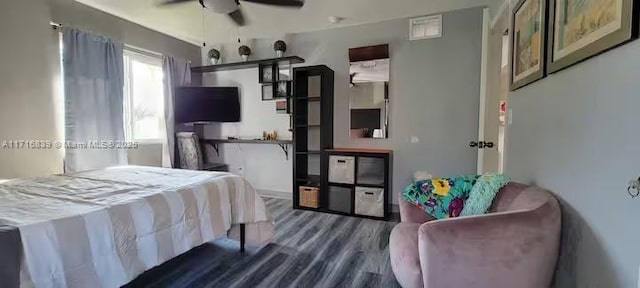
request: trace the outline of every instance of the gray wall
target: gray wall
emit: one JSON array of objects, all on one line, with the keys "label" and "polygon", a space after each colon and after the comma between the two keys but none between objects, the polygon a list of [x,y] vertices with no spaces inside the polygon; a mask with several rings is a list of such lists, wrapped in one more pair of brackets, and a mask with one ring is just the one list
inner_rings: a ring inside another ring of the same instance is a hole
[{"label": "gray wall", "polygon": [[[334,146],[345,148],[381,148],[394,150],[394,192],[401,192],[409,182],[413,173],[418,170],[426,170],[436,175],[450,175],[476,172],[477,150],[468,147],[469,142],[477,139],[479,94],[482,39],[482,7],[443,13],[443,38],[417,41],[409,41],[409,19],[400,19],[384,22],[287,35],[284,39],[288,44],[287,55],[296,55],[306,59],[305,65],[326,65],[335,70]],[[348,49],[386,43],[390,45],[391,60],[390,75],[390,138],[385,140],[349,139],[349,70]],[[273,39],[254,39],[245,43],[251,47],[253,52],[251,59],[274,58]],[[240,61],[237,51],[238,43],[218,43],[201,50],[205,60],[207,51],[213,47],[221,51],[224,63]],[[420,143],[411,143],[411,136],[418,136]],[[261,95],[245,95],[259,100]],[[393,196],[393,202],[397,204],[397,199]],[[257,70],[250,72],[257,76]]]},{"label": "gray wall", "polygon": [[49,20],[71,27],[82,29],[107,36],[113,39],[127,44],[172,56],[189,59],[196,65],[200,65],[200,47],[188,43],[128,21],[77,2],[73,0],[48,0],[51,6],[51,15]]},{"label": "gray wall", "polygon": [[[2,0],[0,4],[0,36],[3,40],[0,49],[0,140],[61,140],[61,115],[57,114],[62,111],[58,37],[57,32],[49,27],[49,21],[59,22],[70,27],[75,27],[99,33],[128,44],[178,57],[190,59],[196,64],[200,63],[200,48],[91,8],[71,0]],[[45,175],[62,172],[62,152],[54,150],[12,150],[0,149],[0,178],[8,178]],[[146,159],[146,150],[141,152],[142,162],[151,163],[154,159]]]},{"label": "gray wall", "polygon": [[[464,173],[475,173],[477,151],[468,147],[468,142],[477,139],[479,94],[482,39],[482,8],[473,8],[443,14],[443,38],[409,42],[409,19],[402,19],[371,24],[290,35],[291,55],[298,55],[308,60],[305,65],[324,64],[335,70],[334,147],[385,148],[394,149],[394,192],[400,192],[405,188],[416,170],[426,170],[436,175],[450,175]],[[357,47],[389,43],[391,56],[390,79],[390,138],[385,140],[350,139],[349,134],[349,72],[348,49]],[[412,136],[417,136],[421,142],[414,144],[410,141]]]},{"label": "gray wall", "polygon": [[[56,101],[60,95],[56,93],[61,87],[53,81],[60,80],[59,73],[57,36],[48,25],[49,19],[49,6],[42,0],[2,0],[0,4],[0,36],[2,40],[0,47],[0,141],[21,140],[51,140],[60,139],[60,135],[56,128],[58,124],[56,114]],[[50,150],[0,149],[0,178],[41,175],[62,172],[62,155],[60,151]]]},{"label": "gray wall", "polygon": [[556,287],[623,287],[627,288],[636,287],[640,262],[640,230],[637,222],[640,218],[640,199],[631,200],[626,190],[629,180],[640,175],[640,131],[637,126],[640,121],[640,81],[640,41],[636,41],[560,72],[510,94],[508,103],[513,111],[513,124],[509,129],[506,172],[516,180],[541,186],[554,192],[563,204],[563,231],[562,254],[557,272]]}]

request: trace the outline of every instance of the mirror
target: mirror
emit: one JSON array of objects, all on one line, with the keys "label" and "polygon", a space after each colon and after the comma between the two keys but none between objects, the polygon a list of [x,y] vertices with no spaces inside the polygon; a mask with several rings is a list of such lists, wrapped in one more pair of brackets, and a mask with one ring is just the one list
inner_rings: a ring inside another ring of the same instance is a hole
[{"label": "mirror", "polygon": [[386,139],[389,133],[388,113],[389,103],[389,67],[390,60],[388,54],[388,45],[374,46],[350,49],[349,51],[350,63],[350,86],[349,90],[350,114],[350,137],[354,139],[363,138]]}]

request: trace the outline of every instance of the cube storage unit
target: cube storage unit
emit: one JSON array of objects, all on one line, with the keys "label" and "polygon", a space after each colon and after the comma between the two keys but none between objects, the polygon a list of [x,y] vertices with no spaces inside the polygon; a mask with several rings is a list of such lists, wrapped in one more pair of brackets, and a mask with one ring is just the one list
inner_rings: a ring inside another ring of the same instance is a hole
[{"label": "cube storage unit", "polygon": [[326,151],[326,157],[322,158],[326,163],[328,178],[327,186],[329,190],[326,211],[346,215],[387,220],[390,212],[389,201],[391,193],[392,182],[391,184],[392,151],[388,150],[334,149]]}]

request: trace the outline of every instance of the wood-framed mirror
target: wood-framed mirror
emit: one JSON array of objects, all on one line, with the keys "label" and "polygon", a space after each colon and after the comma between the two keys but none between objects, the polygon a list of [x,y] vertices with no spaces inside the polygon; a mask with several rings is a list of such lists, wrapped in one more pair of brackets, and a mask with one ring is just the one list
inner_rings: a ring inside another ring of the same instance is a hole
[{"label": "wood-framed mirror", "polygon": [[389,71],[390,67],[389,50],[388,43],[383,45],[371,46],[349,49],[349,53],[350,67],[349,71],[350,83],[349,93],[350,125],[350,137],[353,139],[363,138],[382,139],[388,138],[389,132]]}]

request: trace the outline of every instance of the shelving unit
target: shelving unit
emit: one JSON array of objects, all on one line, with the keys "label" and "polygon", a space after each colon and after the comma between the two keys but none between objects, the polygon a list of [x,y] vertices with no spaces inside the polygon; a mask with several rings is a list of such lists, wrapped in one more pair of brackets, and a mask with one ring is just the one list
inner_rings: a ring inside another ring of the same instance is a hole
[{"label": "shelving unit", "polygon": [[325,206],[322,206],[326,212],[382,220],[387,220],[389,216],[389,198],[391,194],[392,180],[392,150],[341,149],[326,150],[327,157],[323,157],[324,166],[329,168],[323,171],[329,175],[328,179]]},{"label": "shelving unit", "polygon": [[[325,168],[322,159],[324,151],[333,147],[333,112],[334,72],[325,65],[302,67],[293,69],[293,97],[289,99],[293,104],[294,155],[294,209],[309,209],[319,211],[322,206],[322,199],[323,183],[326,183],[326,173],[322,173]],[[320,187],[318,198],[320,204],[319,208],[304,207],[300,205],[300,197],[299,192],[301,186]]]},{"label": "shelving unit", "polygon": [[257,68],[262,65],[273,65],[282,62],[289,62],[291,65],[304,63],[306,61],[302,58],[297,56],[290,56],[286,57],[276,58],[257,60],[253,60],[245,62],[240,62],[228,63],[213,65],[194,67],[191,68],[191,71],[195,73],[205,73],[223,71],[235,70],[251,68]]}]

